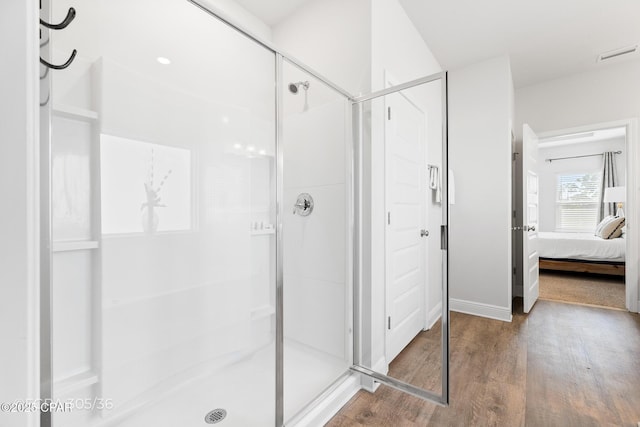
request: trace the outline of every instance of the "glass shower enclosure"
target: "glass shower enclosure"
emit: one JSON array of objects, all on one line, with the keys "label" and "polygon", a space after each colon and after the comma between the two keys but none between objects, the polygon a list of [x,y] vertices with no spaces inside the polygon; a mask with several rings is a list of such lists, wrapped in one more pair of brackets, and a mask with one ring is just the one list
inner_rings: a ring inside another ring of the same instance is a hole
[{"label": "glass shower enclosure", "polygon": [[[43,397],[58,401],[72,400],[80,407],[68,412],[43,414],[43,425],[84,426],[198,425],[218,419],[231,426],[274,425],[290,420],[347,371],[351,364],[350,329],[349,211],[348,106],[346,97],[270,49],[187,1],[78,0],[73,4],[77,16],[64,30],[43,32],[43,57],[57,64],[75,48],[79,52],[67,69],[50,71],[43,65],[43,116],[47,119],[44,167],[50,180],[50,274],[48,278],[50,311],[43,321],[43,359],[51,368],[43,384]],[[43,6],[43,18],[53,21],[66,14],[69,4],[55,0]]]},{"label": "glass shower enclosure", "polygon": [[[76,49],[69,66],[59,70],[41,65],[41,161],[43,221],[41,308],[41,398],[71,404],[70,410],[41,413],[41,426],[76,427],[201,425],[220,422],[227,426],[264,426],[293,424],[302,419],[319,399],[355,371],[369,376],[353,364],[360,351],[357,310],[358,248],[356,191],[358,155],[354,135],[354,98],[319,75],[223,19],[199,2],[179,0],[74,0],[75,16],[63,30],[42,29],[41,56],[54,64],[63,64]],[[49,23],[67,15],[70,5],[60,0],[42,0],[41,17]]]}]

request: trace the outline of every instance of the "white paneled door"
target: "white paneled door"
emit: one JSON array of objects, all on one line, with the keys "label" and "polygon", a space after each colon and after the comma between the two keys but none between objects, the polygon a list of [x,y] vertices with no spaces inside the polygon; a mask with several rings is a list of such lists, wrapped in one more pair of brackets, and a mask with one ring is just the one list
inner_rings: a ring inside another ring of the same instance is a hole
[{"label": "white paneled door", "polygon": [[387,212],[386,225],[386,357],[387,363],[391,362],[402,350],[425,326],[426,239],[420,234],[426,223],[426,188],[427,182],[425,155],[425,114],[402,94],[394,94],[386,97],[385,146],[386,189],[385,194]]},{"label": "white paneled door", "polygon": [[538,166],[537,162],[538,154],[538,137],[528,125],[524,123],[523,132],[522,162],[523,166],[523,231],[523,290],[524,312],[528,313],[532,308],[538,298],[539,292],[539,255],[538,251],[539,205]]}]

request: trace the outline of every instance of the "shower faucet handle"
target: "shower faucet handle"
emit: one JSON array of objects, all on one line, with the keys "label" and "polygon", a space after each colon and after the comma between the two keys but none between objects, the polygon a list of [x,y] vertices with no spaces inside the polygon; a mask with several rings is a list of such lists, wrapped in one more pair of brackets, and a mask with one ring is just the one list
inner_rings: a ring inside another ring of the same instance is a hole
[{"label": "shower faucet handle", "polygon": [[307,193],[301,193],[298,197],[294,205],[293,214],[298,214],[301,216],[308,216],[313,210],[314,206],[314,202],[312,197]]}]

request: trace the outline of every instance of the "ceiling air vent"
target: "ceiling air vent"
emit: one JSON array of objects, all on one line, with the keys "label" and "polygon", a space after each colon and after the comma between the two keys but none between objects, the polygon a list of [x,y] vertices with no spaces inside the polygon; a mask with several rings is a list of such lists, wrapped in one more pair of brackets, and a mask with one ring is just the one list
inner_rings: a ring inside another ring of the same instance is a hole
[{"label": "ceiling air vent", "polygon": [[624,56],[632,55],[638,53],[638,45],[632,45],[634,46],[629,46],[600,54],[597,59],[597,62],[603,62]]}]

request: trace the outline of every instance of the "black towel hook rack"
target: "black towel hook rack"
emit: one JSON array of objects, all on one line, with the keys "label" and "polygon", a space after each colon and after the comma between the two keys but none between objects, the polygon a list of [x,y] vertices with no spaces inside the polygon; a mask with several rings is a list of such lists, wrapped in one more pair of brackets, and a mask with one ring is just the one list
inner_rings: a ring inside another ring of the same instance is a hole
[{"label": "black towel hook rack", "polygon": [[42,19],[40,19],[40,24],[50,29],[57,30],[65,29],[74,19],[76,16],[76,10],[72,7],[70,7],[66,16],[63,21],[58,24],[52,24],[48,23]]},{"label": "black towel hook rack", "polygon": [[63,64],[59,65],[55,65],[48,62],[41,58],[40,59],[40,63],[51,69],[60,70],[65,69],[71,65],[71,64],[75,58],[77,51],[78,50],[74,49],[69,59]]},{"label": "black towel hook rack", "polygon": [[[74,20],[76,16],[76,11],[74,7],[70,7],[65,18],[58,24],[52,24],[47,22],[40,18],[40,24],[49,29],[56,30],[60,30],[64,29]],[[40,57],[40,63],[45,66],[49,69],[61,70],[65,69],[71,65],[75,58],[78,50],[74,49],[71,54],[68,60],[64,63],[60,65],[51,64],[51,63],[45,60]],[[49,43],[49,39],[45,40],[47,41],[41,43],[40,47],[44,47],[45,45]],[[46,78],[46,73],[44,75]],[[41,37],[42,39],[42,32]]]}]

